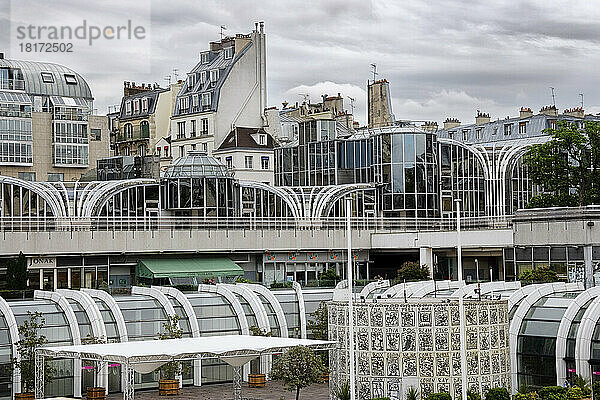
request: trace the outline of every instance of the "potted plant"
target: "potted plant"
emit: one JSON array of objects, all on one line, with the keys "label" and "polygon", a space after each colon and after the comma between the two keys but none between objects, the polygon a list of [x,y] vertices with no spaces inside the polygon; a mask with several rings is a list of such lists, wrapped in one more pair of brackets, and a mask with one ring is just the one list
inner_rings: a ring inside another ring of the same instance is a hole
[{"label": "potted plant", "polygon": [[[251,362],[251,372],[248,376],[248,385],[253,388],[264,387],[266,383],[266,375],[260,372],[260,360],[258,359],[256,360],[252,360],[256,363]],[[249,329],[253,336],[259,336],[272,337],[272,331],[267,332],[263,331],[256,326],[251,326]]]},{"label": "potted plant", "polygon": [[[28,319],[23,322],[18,328],[20,340],[16,343],[18,357],[12,359],[13,366],[20,371],[21,377],[21,393],[15,393],[15,399],[20,400],[31,400],[35,398],[35,355],[37,349],[48,343],[46,336],[40,334],[40,330],[45,327],[45,320],[40,312],[33,313],[28,311]],[[45,356],[44,361],[44,378],[45,384],[51,383],[53,379],[54,369],[50,364],[51,359]]]},{"label": "potted plant", "polygon": [[[93,361],[85,363],[91,365],[84,365],[84,374],[93,374],[93,385],[86,388],[87,398],[89,400],[104,400],[106,397],[106,389],[97,385],[96,378],[97,376],[98,366],[96,361]],[[102,344],[107,342],[103,339],[89,334],[84,338],[82,340],[82,344],[86,345],[91,344]]]},{"label": "potted plant", "polygon": [[[159,373],[161,377],[159,380],[159,396],[180,395],[180,383],[178,377],[184,372],[185,366],[178,361],[171,361],[166,363],[159,368]],[[167,321],[163,323],[164,332],[158,332],[158,340],[177,339],[182,338],[183,334],[183,330],[179,326],[178,321],[182,318],[178,315],[167,315]]]}]

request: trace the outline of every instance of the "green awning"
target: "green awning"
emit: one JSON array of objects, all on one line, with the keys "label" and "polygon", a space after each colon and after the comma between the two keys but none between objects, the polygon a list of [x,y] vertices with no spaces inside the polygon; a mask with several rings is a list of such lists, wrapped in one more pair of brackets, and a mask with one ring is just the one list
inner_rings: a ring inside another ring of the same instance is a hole
[{"label": "green awning", "polygon": [[136,270],[136,276],[144,278],[163,278],[190,277],[205,278],[231,276],[243,276],[245,271],[227,257],[214,258],[176,258],[154,259],[143,259],[139,260]]}]

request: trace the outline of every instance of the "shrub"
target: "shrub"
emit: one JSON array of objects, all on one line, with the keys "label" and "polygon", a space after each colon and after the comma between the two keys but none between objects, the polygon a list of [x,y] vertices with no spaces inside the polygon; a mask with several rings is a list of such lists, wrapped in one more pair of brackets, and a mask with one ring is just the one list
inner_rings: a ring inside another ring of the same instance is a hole
[{"label": "shrub", "polygon": [[341,400],[350,400],[350,386],[348,381],[345,381],[337,387],[334,391],[334,395],[336,399]]},{"label": "shrub", "polygon": [[492,388],[487,391],[485,395],[485,400],[510,400],[510,396],[508,391],[506,388],[500,387],[498,388]]},{"label": "shrub", "polygon": [[468,390],[467,391],[467,399],[470,400],[481,400],[481,395],[476,391],[470,389]]},{"label": "shrub", "polygon": [[583,392],[581,388],[577,386],[574,386],[568,389],[566,394],[567,400],[579,400],[583,398],[584,397]]},{"label": "shrub", "polygon": [[406,394],[406,400],[418,400],[419,395],[418,390],[413,386],[411,386],[407,389]]},{"label": "shrub", "polygon": [[600,398],[600,381],[596,382],[592,385],[593,392],[596,399]]},{"label": "shrub", "polygon": [[390,398],[388,397],[378,397],[376,398],[371,399],[373,400],[390,400]]},{"label": "shrub", "polygon": [[432,393],[427,396],[426,400],[452,400],[452,399],[449,393],[444,392],[441,392],[437,393]]},{"label": "shrub", "polygon": [[319,280],[332,281],[340,281],[341,277],[337,274],[335,268],[330,268],[325,271],[319,274]]},{"label": "shrub", "polygon": [[396,282],[411,281],[421,281],[430,279],[429,268],[425,265],[421,265],[417,262],[413,262],[407,261],[401,265],[401,266],[397,271],[397,278]]},{"label": "shrub", "polygon": [[292,282],[288,281],[284,282],[279,282],[273,281],[270,286],[272,288],[291,288],[292,286]]},{"label": "shrub", "polygon": [[567,388],[559,386],[546,386],[548,387],[543,387],[538,390],[539,395],[541,400],[566,400]]},{"label": "shrub", "polygon": [[556,272],[552,270],[548,267],[539,267],[534,270],[523,271],[520,276],[519,280],[532,283],[537,282],[542,282],[540,283],[549,282],[554,282],[559,280]]},{"label": "shrub", "polygon": [[573,377],[572,381],[572,385],[577,387],[581,389],[583,397],[588,397],[590,396],[592,391],[591,390],[589,383],[590,382],[581,375],[578,374]]}]

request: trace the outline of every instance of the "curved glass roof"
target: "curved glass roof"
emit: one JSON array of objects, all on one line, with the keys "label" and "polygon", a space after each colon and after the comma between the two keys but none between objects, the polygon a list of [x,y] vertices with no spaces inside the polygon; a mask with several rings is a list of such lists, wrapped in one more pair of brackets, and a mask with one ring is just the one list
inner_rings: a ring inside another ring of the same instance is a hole
[{"label": "curved glass roof", "polygon": [[197,151],[191,151],[185,156],[174,160],[164,173],[162,178],[192,178],[215,177],[233,177],[233,173],[227,169],[225,165],[212,156],[208,156],[205,152]]},{"label": "curved glass roof", "polygon": [[[23,76],[26,93],[36,95],[61,96],[66,97],[83,98],[89,100],[94,100],[89,86],[82,76],[74,71],[68,68],[58,64],[40,62],[0,59],[0,67],[17,68],[21,70]],[[52,82],[44,82],[42,78],[42,73],[48,73],[52,75]]]}]

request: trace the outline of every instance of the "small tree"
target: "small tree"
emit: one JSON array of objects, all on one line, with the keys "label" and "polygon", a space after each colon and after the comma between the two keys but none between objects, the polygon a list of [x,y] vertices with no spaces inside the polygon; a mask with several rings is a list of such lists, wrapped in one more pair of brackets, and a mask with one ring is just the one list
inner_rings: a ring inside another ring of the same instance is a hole
[{"label": "small tree", "polygon": [[[105,339],[101,337],[97,337],[92,335],[88,333],[86,337],[80,340],[83,345],[102,344],[106,343]],[[98,367],[99,362],[95,361],[85,361],[84,364],[90,364],[89,366],[93,367],[91,370],[87,369],[84,370],[86,374],[93,373],[93,385],[95,386],[97,385],[96,378],[96,372],[99,368]],[[87,366],[89,365],[84,365]]]},{"label": "small tree", "polygon": [[403,263],[397,272],[397,279],[400,283],[405,280],[408,281],[421,281],[430,279],[429,269],[427,265],[421,265],[417,262],[408,261]]},{"label": "small tree", "polygon": [[25,290],[27,287],[27,263],[26,258],[22,252],[20,252],[18,257],[14,259],[10,259],[7,263],[6,267],[7,269],[7,277],[6,275],[8,289],[13,290]]},{"label": "small tree", "polygon": [[311,384],[320,382],[324,371],[324,367],[320,358],[316,355],[312,349],[302,346],[297,346],[284,353],[274,361],[271,373],[271,379],[282,381],[290,391],[296,391],[296,400],[300,399],[299,398],[300,389],[310,386]]},{"label": "small tree", "polygon": [[[319,305],[317,309],[311,314],[312,319],[307,322],[307,327],[312,333],[313,339],[320,340],[328,340],[328,310],[325,301],[322,301]],[[325,370],[328,371],[329,361],[329,353],[326,349],[325,351],[319,352],[319,356],[321,357],[325,367]]]},{"label": "small tree", "polygon": [[524,281],[528,283],[537,283],[554,282],[559,280],[556,272],[552,270],[548,267],[539,267],[534,270],[523,271],[519,277],[519,280]]},{"label": "small tree", "polygon": [[271,337],[272,335],[272,331],[264,331],[260,328],[254,325],[249,327],[249,330],[252,336],[256,336]]},{"label": "small tree", "polygon": [[[36,350],[48,343],[46,336],[39,333],[45,327],[45,320],[40,312],[33,313],[27,310],[28,319],[23,322],[18,328],[20,339],[16,342],[18,358],[13,358],[13,366],[19,370],[21,375],[22,393],[33,392],[35,388],[35,358]],[[52,383],[54,372],[54,368],[51,364],[51,359],[48,357],[44,357],[44,380],[46,384]]]},{"label": "small tree", "polygon": [[332,281],[340,281],[341,277],[337,274],[335,268],[330,268],[325,271],[320,273],[319,276],[319,280]]},{"label": "small tree", "polygon": [[419,392],[418,391],[414,386],[411,386],[407,389],[406,394],[406,400],[418,400],[419,396]]},{"label": "small tree", "polygon": [[[178,314],[167,315],[167,321],[162,324],[164,332],[158,332],[158,340],[179,339],[183,337],[183,331],[180,327],[178,322],[181,318]],[[163,379],[176,379],[176,376],[182,374],[187,370],[187,366],[177,361],[170,361],[160,367],[159,370]]]}]

